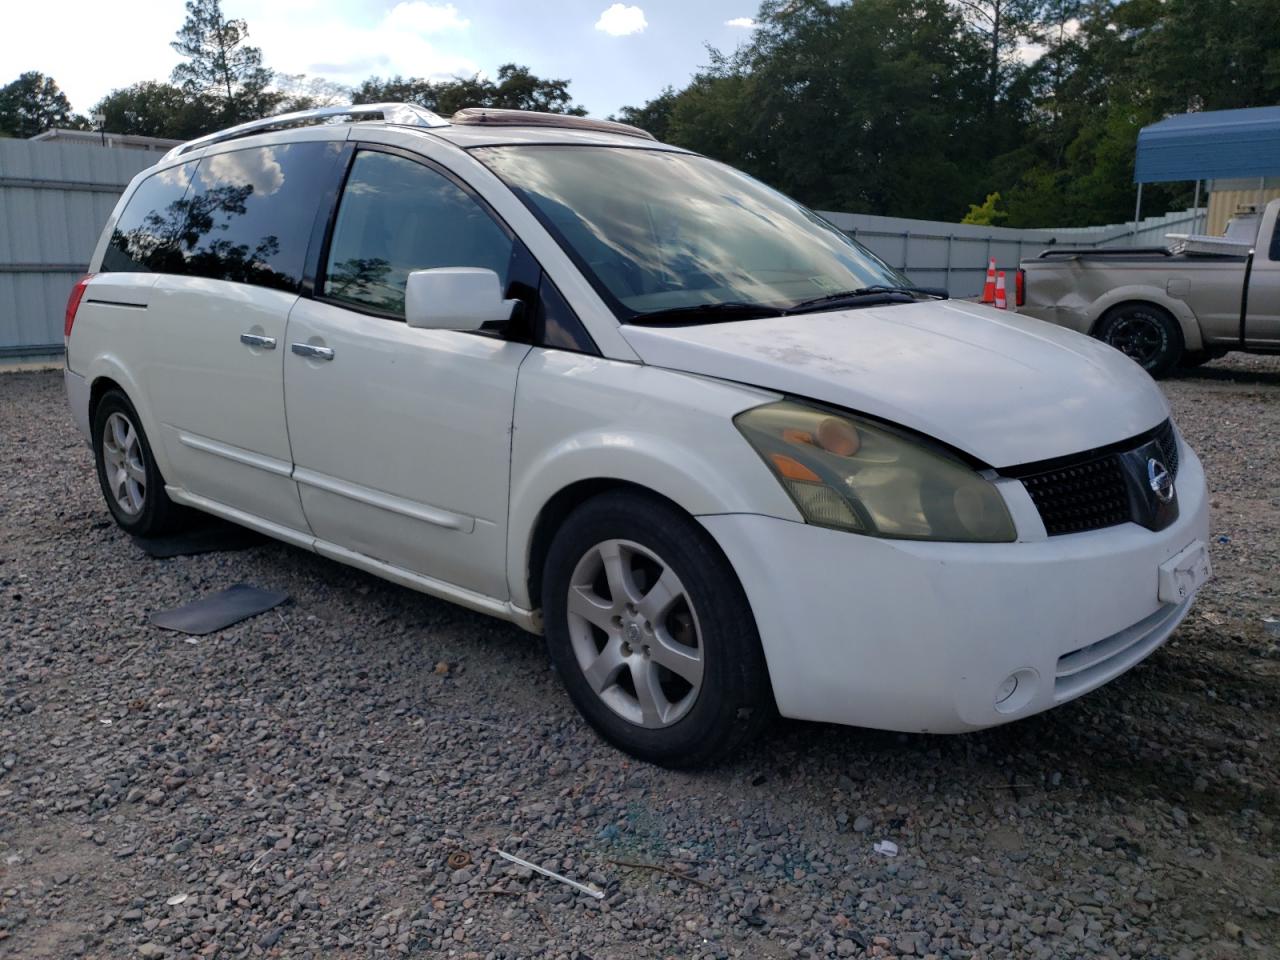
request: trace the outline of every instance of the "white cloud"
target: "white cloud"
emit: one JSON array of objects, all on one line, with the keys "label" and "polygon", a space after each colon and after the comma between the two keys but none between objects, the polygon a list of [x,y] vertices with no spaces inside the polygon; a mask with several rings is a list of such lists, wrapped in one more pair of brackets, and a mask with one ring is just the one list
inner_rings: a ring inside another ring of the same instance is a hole
[{"label": "white cloud", "polygon": [[755,29],[758,25],[756,21],[750,17],[738,17],[725,21],[725,26],[736,28],[749,29]]},{"label": "white cloud", "polygon": [[595,24],[595,29],[616,37],[630,35],[642,32],[648,26],[643,10],[637,6],[628,6],[621,3],[615,3],[602,12]]},{"label": "white cloud", "polygon": [[453,4],[434,4],[417,0],[404,0],[395,5],[383,19],[382,26],[389,29],[403,29],[419,34],[423,34],[465,29],[470,25],[470,21],[459,16],[457,9]]},{"label": "white cloud", "polygon": [[285,179],[281,166],[275,157],[275,151],[269,148],[263,151],[236,151],[214,155],[200,165],[198,179],[208,189],[230,184],[250,184],[257,196],[270,196],[279,190]]},{"label": "white cloud", "polygon": [[370,75],[390,76],[396,74],[440,79],[479,71],[479,65],[459,49],[460,41],[469,31],[470,21],[460,15],[455,5],[403,0],[373,22],[364,21],[343,5],[331,1],[303,15],[266,6],[250,17],[250,42],[262,48],[265,63],[285,74],[307,74],[346,84],[356,84]]}]

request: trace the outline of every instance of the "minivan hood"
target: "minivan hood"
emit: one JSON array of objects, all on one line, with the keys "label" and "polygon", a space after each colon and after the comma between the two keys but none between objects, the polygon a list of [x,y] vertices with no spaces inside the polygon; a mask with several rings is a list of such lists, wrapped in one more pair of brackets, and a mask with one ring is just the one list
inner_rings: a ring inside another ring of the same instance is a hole
[{"label": "minivan hood", "polygon": [[645,363],[747,384],[838,406],[905,426],[940,440],[994,467],[1005,467],[1068,455],[1123,440],[1153,428],[1169,416],[1167,401],[1152,379],[1125,355],[1087,336],[1031,318],[958,301],[927,302],[678,327],[622,326],[623,335]]}]

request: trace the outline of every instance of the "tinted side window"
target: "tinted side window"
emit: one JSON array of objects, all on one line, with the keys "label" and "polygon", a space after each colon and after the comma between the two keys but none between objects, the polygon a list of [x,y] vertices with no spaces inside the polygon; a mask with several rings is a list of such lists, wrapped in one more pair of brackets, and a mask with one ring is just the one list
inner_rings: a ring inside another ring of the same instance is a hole
[{"label": "tinted side window", "polygon": [[414,270],[438,267],[484,267],[496,271],[505,290],[514,242],[469,193],[435,170],[405,158],[375,151],[358,151],[345,186],[333,232],[322,290],[323,296],[402,317],[407,277]]},{"label": "tinted side window", "polygon": [[544,275],[541,281],[536,324],[535,343],[543,346],[585,353],[598,354],[596,345],[577,316],[553,282]]},{"label": "tinted side window", "polygon": [[332,167],[343,145],[338,142],[303,142],[237,150],[205,157],[200,162],[185,203],[187,219],[182,240],[187,274],[296,291],[301,282],[305,256],[318,201],[334,171]]},{"label": "tinted side window", "polygon": [[154,174],[142,182],[131,197],[116,223],[101,265],[103,272],[157,272],[184,273],[184,262],[180,252],[181,240],[186,219],[184,198],[196,166],[193,161]]}]

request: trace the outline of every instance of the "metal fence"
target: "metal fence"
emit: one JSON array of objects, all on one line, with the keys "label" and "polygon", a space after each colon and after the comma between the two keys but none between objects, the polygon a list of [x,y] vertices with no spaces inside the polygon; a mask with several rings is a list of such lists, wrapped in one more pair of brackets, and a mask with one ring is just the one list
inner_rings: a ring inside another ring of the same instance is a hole
[{"label": "metal fence", "polygon": [[891,265],[905,273],[918,285],[946,288],[953,297],[971,297],[981,293],[989,260],[995,258],[999,270],[1013,271],[1019,262],[1055,245],[1101,247],[1165,244],[1166,232],[1190,232],[1205,208],[1191,209],[1142,220],[1135,229],[1132,223],[1085,228],[1023,229],[978,226],[824,211],[822,215]]},{"label": "metal fence", "polygon": [[[101,229],[117,199],[134,174],[155,161],[154,153],[92,145],[0,139],[0,358],[61,353],[63,313],[68,292],[87,264]],[[1027,230],[828,212],[826,217],[921,285],[946,287],[954,297],[974,296],[981,290],[988,259],[994,257],[1001,269],[1014,270],[1019,261],[1055,244],[1102,246],[1162,243],[1166,232],[1189,232],[1200,211],[1187,210],[1142,221],[1135,232],[1132,223],[1102,227]]]},{"label": "metal fence", "polygon": [[155,162],[155,155],[146,151],[104,148],[100,146],[0,139],[0,357],[43,355],[61,352],[63,316],[68,293],[87,265],[100,232],[122,190],[138,171]]}]

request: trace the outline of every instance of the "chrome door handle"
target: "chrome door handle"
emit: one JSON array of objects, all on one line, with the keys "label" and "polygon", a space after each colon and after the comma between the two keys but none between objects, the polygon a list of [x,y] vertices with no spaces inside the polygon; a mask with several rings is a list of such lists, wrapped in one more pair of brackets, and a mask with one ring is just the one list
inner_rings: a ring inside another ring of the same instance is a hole
[{"label": "chrome door handle", "polygon": [[304,343],[295,342],[291,344],[291,349],[294,354],[312,359],[330,361],[334,358],[334,352],[331,348]]},{"label": "chrome door handle", "polygon": [[250,333],[242,333],[239,338],[241,343],[253,347],[260,347],[267,350],[273,350],[276,346],[276,338]]}]

